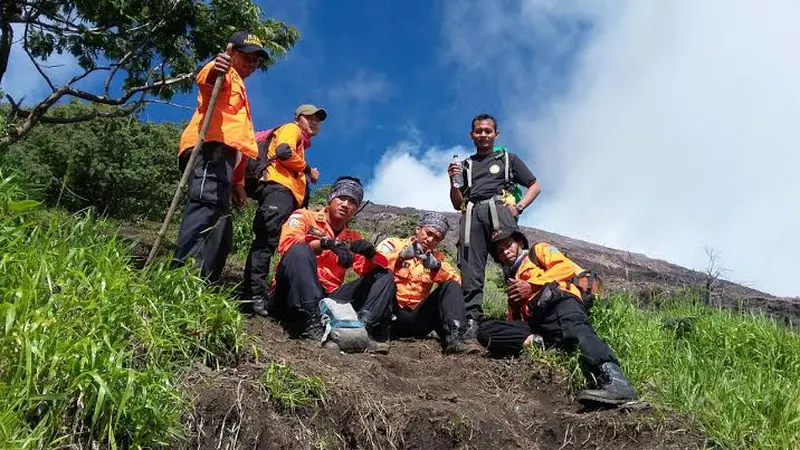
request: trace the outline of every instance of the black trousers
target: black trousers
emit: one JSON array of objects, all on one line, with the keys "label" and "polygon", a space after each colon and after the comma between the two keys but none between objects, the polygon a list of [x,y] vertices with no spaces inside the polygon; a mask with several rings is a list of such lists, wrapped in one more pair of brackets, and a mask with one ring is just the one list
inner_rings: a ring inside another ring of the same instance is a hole
[{"label": "black trousers", "polygon": [[288,188],[276,183],[267,183],[261,186],[260,194],[259,207],[254,217],[253,226],[254,238],[245,264],[243,289],[244,299],[266,299],[268,289],[267,280],[271,260],[278,246],[282,226],[295,209],[295,202],[293,194]]},{"label": "black trousers", "polygon": [[488,320],[481,323],[478,330],[478,341],[494,356],[498,357],[516,355],[522,351],[524,341],[532,332],[543,337],[546,346],[553,347],[567,351],[579,350],[581,365],[591,373],[604,362],[618,363],[610,348],[596,333],[589,320],[588,312],[582,303],[576,298],[569,296],[555,304],[545,311],[536,311],[528,322],[515,322]]},{"label": "black trousers", "polygon": [[442,339],[457,328],[466,323],[465,308],[460,285],[453,281],[447,281],[436,288],[413,310],[398,307],[395,300],[395,312],[396,320],[391,323],[391,336],[399,338],[408,337],[423,338],[434,330]]},{"label": "black trousers", "polygon": [[[201,276],[212,282],[218,281],[232,247],[232,219],[230,213],[230,206],[234,165],[236,161],[236,150],[218,142],[205,142],[202,147],[194,165],[189,182],[188,197],[179,231],[172,264],[179,266],[184,264],[188,258],[193,258],[201,269]],[[179,158],[179,166],[182,172],[190,158],[190,149],[182,153]]]},{"label": "black trousers", "polygon": [[[458,247],[458,266],[461,272],[463,297],[466,304],[466,311],[467,317],[478,321],[483,318],[483,311],[482,307],[486,265],[491,243],[491,235],[494,229],[494,225],[491,219],[489,204],[480,202],[473,207],[470,230],[466,230],[466,217],[463,213],[460,220]],[[514,228],[518,227],[515,219],[504,204],[497,203],[496,207],[501,229]],[[470,233],[470,246],[464,246],[466,233]]]},{"label": "black trousers", "polygon": [[[319,313],[318,302],[326,295],[317,276],[316,256],[310,246],[301,242],[292,246],[283,256],[277,267],[275,293],[270,310],[290,321],[301,320]],[[355,310],[370,317],[369,327],[388,321],[391,306],[396,294],[393,276],[384,269],[377,269],[351,282],[347,283],[327,295],[333,299],[350,301]]]}]

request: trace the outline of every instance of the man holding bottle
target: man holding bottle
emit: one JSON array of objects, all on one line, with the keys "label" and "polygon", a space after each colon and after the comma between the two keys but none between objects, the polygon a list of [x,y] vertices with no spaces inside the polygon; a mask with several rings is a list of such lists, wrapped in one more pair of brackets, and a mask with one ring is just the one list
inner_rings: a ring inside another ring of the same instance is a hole
[{"label": "man holding bottle", "polygon": [[[458,265],[462,275],[462,288],[467,311],[468,328],[464,339],[475,339],[479,322],[483,319],[482,305],[486,263],[493,232],[502,229],[517,228],[517,220],[522,211],[532,203],[541,191],[541,187],[532,173],[519,157],[503,149],[496,151],[494,145],[499,134],[496,119],[489,114],[480,114],[473,119],[470,136],[477,151],[463,162],[455,161],[448,166],[448,174],[451,178],[450,197],[453,207],[462,212],[459,230],[458,251]],[[517,184],[527,188],[519,201],[514,197],[513,192]]]}]

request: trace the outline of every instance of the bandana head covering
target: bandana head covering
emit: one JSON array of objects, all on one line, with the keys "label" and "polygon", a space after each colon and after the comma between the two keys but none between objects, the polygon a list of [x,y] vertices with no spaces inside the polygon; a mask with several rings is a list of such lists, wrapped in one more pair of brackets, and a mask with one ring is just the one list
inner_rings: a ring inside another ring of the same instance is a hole
[{"label": "bandana head covering", "polygon": [[449,224],[446,218],[442,213],[436,212],[426,212],[421,218],[418,225],[421,227],[433,228],[440,232],[444,235],[446,235],[449,229]]},{"label": "bandana head covering", "polygon": [[329,203],[336,197],[345,196],[352,198],[360,205],[363,199],[363,188],[359,179],[352,177],[341,177],[335,181],[327,198]]}]

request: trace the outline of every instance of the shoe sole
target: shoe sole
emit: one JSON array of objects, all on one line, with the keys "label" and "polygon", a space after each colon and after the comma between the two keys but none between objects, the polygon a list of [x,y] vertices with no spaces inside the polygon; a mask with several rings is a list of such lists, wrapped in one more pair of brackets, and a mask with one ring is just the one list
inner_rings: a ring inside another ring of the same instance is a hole
[{"label": "shoe sole", "polygon": [[612,399],[604,397],[597,396],[589,394],[583,394],[577,396],[577,401],[583,404],[594,405],[606,405],[619,406],[631,402],[638,400],[636,399]]}]

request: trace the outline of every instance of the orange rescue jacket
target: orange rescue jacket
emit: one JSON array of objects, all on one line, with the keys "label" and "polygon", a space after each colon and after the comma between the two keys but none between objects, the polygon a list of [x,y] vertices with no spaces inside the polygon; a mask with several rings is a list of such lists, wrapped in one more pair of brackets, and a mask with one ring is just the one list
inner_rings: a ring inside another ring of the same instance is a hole
[{"label": "orange rescue jacket", "polygon": [[[243,79],[239,75],[235,70],[230,70],[225,76],[204,140],[219,142],[234,148],[249,158],[257,158],[258,152],[248,99]],[[203,67],[196,77],[199,88],[197,100],[198,106],[189,123],[183,132],[180,141],[178,150],[179,154],[188,149],[192,149],[196,144],[213,88],[213,82],[209,76],[213,70],[215,62],[211,61]]]},{"label": "orange rescue jacket", "polygon": [[[278,247],[278,251],[282,257],[291,246],[299,244],[306,244],[306,237],[311,236],[333,238],[349,243],[361,239],[361,235],[357,232],[346,227],[336,236],[328,222],[327,208],[317,211],[306,209],[299,209],[294,211],[282,227],[281,235]],[[323,250],[316,258],[318,279],[326,293],[330,293],[342,285],[347,270],[338,264],[336,255],[331,250]],[[375,263],[358,254],[354,254],[353,270],[360,276],[378,267]]]},{"label": "orange rescue jacket", "polygon": [[442,263],[440,269],[434,273],[424,267],[422,261],[418,258],[403,260],[398,257],[399,252],[412,243],[412,239],[386,238],[376,248],[377,252],[386,257],[386,268],[394,274],[397,302],[400,307],[414,310],[430,293],[434,284],[440,284],[451,280],[461,284],[460,275],[446,262],[443,254],[439,252],[433,253]]},{"label": "orange rescue jacket", "polygon": [[531,315],[528,305],[529,301],[537,295],[546,284],[557,281],[560,289],[573,295],[580,301],[581,293],[571,282],[574,276],[584,270],[555,247],[547,243],[541,242],[534,245],[533,249],[524,257],[520,265],[515,272],[514,278],[528,282],[533,286],[534,290],[531,298],[521,302],[509,303],[507,313],[507,320],[528,320]]},{"label": "orange rescue jacket", "polygon": [[292,122],[281,126],[274,132],[274,136],[270,142],[267,153],[267,157],[274,157],[278,145],[287,144],[292,151],[292,156],[286,160],[277,160],[267,166],[266,179],[283,185],[291,191],[298,205],[302,205],[306,194],[307,179],[304,171],[308,168],[304,155],[305,150],[311,146],[310,139],[296,123]]}]

